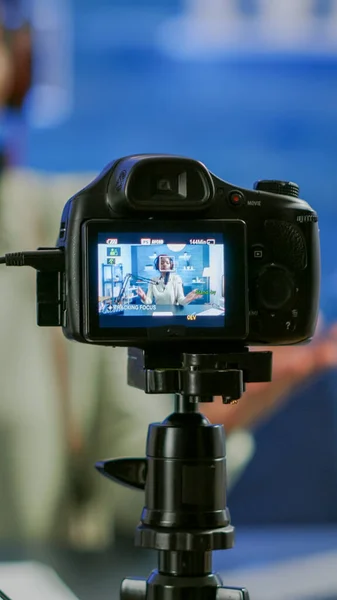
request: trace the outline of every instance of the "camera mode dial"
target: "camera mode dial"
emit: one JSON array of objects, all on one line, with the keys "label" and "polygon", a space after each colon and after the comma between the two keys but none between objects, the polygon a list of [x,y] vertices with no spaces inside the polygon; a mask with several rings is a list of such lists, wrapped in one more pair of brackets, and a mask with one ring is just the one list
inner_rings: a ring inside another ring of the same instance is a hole
[{"label": "camera mode dial", "polygon": [[293,197],[298,198],[299,196],[299,187],[296,183],[292,182],[281,181],[275,180],[259,180],[254,185],[254,189],[256,190]]},{"label": "camera mode dial", "polygon": [[256,285],[258,303],[261,308],[269,310],[278,310],[286,307],[293,297],[295,288],[293,279],[288,271],[284,267],[273,264],[269,264],[259,274]]}]

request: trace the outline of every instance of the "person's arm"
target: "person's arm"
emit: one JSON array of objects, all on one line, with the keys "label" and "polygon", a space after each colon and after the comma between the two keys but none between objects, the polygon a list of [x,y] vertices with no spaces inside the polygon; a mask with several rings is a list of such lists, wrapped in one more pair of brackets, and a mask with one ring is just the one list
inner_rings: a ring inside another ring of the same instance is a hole
[{"label": "person's arm", "polygon": [[3,107],[6,103],[8,99],[13,83],[14,74],[13,67],[13,63],[11,55],[7,46],[4,39],[4,32],[3,28],[0,23],[0,107]]},{"label": "person's arm", "polygon": [[178,276],[176,277],[175,286],[175,296],[177,304],[181,305],[185,305],[186,304],[186,300],[183,287],[182,279]]},{"label": "person's arm", "polygon": [[251,429],[264,418],[266,418],[281,405],[282,401],[286,401],[288,395],[296,384],[295,378],[287,376],[283,380],[273,381],[270,383],[252,383],[248,384],[247,389],[237,404],[229,405],[223,405],[221,397],[216,397],[213,403],[207,403],[202,406],[201,411],[211,422],[223,424],[227,434],[238,429]]},{"label": "person's arm", "polygon": [[145,304],[152,304],[153,302],[153,284],[150,283],[148,287],[147,293],[143,292],[143,290],[141,290],[142,294],[138,292],[137,292],[140,297],[142,303]]},{"label": "person's arm", "polygon": [[182,306],[188,304],[194,300],[198,298],[202,297],[198,292],[197,290],[193,290],[187,294],[185,297],[182,280],[179,276],[177,276],[175,282],[175,296],[177,304],[182,305]]},{"label": "person's arm", "polygon": [[273,378],[271,383],[251,383],[247,385],[247,389],[237,404],[227,406],[222,404],[222,399],[217,397],[213,403],[203,404],[201,410],[211,422],[223,424],[227,433],[239,429],[250,429],[274,412],[287,400],[292,390],[298,385],[306,382],[326,369],[337,366],[337,329],[334,325],[329,331],[310,344],[287,347],[278,347],[270,348],[273,352]]}]

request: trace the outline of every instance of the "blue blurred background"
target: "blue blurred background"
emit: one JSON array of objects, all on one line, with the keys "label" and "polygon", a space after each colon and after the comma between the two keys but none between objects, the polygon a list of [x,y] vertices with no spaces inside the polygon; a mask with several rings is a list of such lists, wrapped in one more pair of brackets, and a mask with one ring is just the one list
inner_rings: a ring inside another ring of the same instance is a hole
[{"label": "blue blurred background", "polygon": [[[27,124],[25,152],[20,160],[29,168],[54,173],[97,172],[114,157],[136,152],[162,152],[186,155],[202,160],[211,170],[229,181],[248,187],[261,177],[294,180],[300,184],[301,195],[319,210],[322,234],[323,266],[323,305],[329,319],[335,318],[334,303],[328,299],[333,292],[335,277],[334,253],[331,249],[334,235],[334,217],[337,211],[334,194],[337,186],[336,154],[337,142],[337,77],[336,54],[337,12],[334,0],[299,2],[297,35],[290,36],[289,25],[294,8],[285,1],[290,16],[280,33],[282,22],[277,10],[275,18],[263,23],[264,3],[252,0],[230,1],[234,15],[219,2],[208,3],[178,0],[112,0],[74,0],[36,2],[35,13],[43,3],[45,13],[51,12],[60,29],[63,48],[47,39],[49,57],[49,79],[55,73],[55,85],[59,86],[60,95],[53,95],[55,87],[46,92],[44,105],[36,107],[40,96],[32,91],[26,104]],[[39,35],[36,53],[42,47],[44,37]],[[301,35],[298,29],[307,22],[307,31]],[[261,34],[266,27],[270,32],[266,40]],[[48,63],[44,55],[38,61]],[[196,27],[205,32],[203,38]]]},{"label": "blue blurred background", "polygon": [[[21,5],[21,17],[31,23],[33,57],[32,84],[20,109],[11,107],[3,110],[0,124],[3,147],[9,148],[9,170],[21,183],[13,196],[25,197],[25,182],[42,182],[39,189],[41,212],[54,216],[48,223],[49,244],[53,244],[58,230],[57,212],[70,194],[76,191],[77,182],[85,184],[111,160],[127,154],[159,152],[185,155],[203,161],[211,171],[230,182],[250,188],[257,179],[294,180],[300,185],[301,194],[319,213],[322,250],[322,289],[321,306],[325,327],[337,320],[336,204],[337,174],[337,0],[159,0],[25,0]],[[331,524],[337,522],[337,373],[331,369],[302,390],[298,389],[291,403],[254,430],[256,453],[229,498],[234,524]],[[19,4],[5,2],[7,28],[15,28]],[[27,314],[33,319],[33,290]],[[153,412],[146,412],[149,421]],[[17,219],[19,212],[10,213]]]}]

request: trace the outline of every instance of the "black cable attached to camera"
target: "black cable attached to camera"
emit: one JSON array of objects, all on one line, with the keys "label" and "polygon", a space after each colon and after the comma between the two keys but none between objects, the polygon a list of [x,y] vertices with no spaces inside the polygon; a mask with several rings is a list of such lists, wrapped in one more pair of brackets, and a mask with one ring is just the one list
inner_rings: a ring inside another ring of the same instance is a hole
[{"label": "black cable attached to camera", "polygon": [[41,270],[46,271],[64,271],[64,254],[63,250],[55,248],[48,248],[44,249],[42,248],[35,251],[28,251],[9,253],[2,257],[0,257],[0,263],[10,267],[14,267],[29,266],[39,271]]}]

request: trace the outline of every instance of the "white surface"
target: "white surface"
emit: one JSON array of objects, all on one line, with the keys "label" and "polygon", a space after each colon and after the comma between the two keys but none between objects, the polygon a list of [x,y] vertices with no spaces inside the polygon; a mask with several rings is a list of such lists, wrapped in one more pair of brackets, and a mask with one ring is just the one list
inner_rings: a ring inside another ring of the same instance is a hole
[{"label": "white surface", "polygon": [[161,317],[170,316],[174,316],[173,313],[174,312],[165,312],[153,311],[152,315],[154,316]]},{"label": "white surface", "polygon": [[223,585],[233,587],[246,587],[252,600],[318,600],[326,597],[337,596],[337,555],[335,551],[313,555],[309,557],[281,562],[266,567],[245,569],[222,573]]},{"label": "white surface", "polygon": [[163,21],[155,30],[157,42],[160,48],[169,55],[178,59],[192,59],[205,60],[233,54],[245,54],[250,51],[256,54],[287,52],[311,55],[329,54],[336,55],[337,45],[336,27],[337,21],[337,0],[325,2],[327,10],[319,16],[315,10],[316,1],[310,0],[257,0],[255,17],[248,17],[241,9],[241,3],[236,0],[184,0],[182,12]]},{"label": "white surface", "polygon": [[20,562],[18,563],[8,563],[0,564],[0,589],[12,600],[78,600],[66,586],[62,582],[53,570],[48,567],[32,562]]},{"label": "white surface", "polygon": [[199,313],[197,313],[197,316],[216,316],[224,314],[224,311],[215,308],[211,308]]}]

